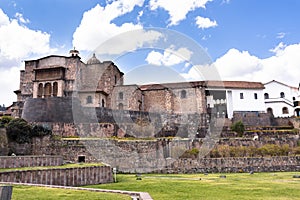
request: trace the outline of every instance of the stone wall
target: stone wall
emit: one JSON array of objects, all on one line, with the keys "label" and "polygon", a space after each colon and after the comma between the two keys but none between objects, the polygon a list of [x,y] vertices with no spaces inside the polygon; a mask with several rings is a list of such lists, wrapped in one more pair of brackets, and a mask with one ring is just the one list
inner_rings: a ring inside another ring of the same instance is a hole
[{"label": "stone wall", "polygon": [[206,114],[189,113],[183,114],[174,114],[166,112],[157,113],[153,112],[146,112],[126,110],[113,110],[100,107],[94,108],[81,106],[78,99],[69,97],[62,98],[56,97],[52,97],[43,99],[39,98],[27,100],[24,106],[23,118],[29,122],[42,124],[52,128],[53,134],[63,137],[77,136],[86,137],[107,137],[116,136],[123,137],[124,135],[142,138],[149,137],[172,136],[176,136],[194,138],[200,131],[205,137],[207,126],[207,118]]},{"label": "stone wall", "polygon": [[8,155],[9,151],[8,144],[8,140],[6,134],[6,129],[4,128],[0,128],[0,156],[4,156]]},{"label": "stone wall", "polygon": [[63,158],[60,156],[0,156],[0,168],[14,168],[27,167],[46,166],[58,166],[63,164]]},{"label": "stone wall", "polygon": [[9,182],[26,183],[41,184],[50,185],[73,186],[92,185],[96,184],[109,183],[113,182],[113,179],[111,169],[109,166],[96,166],[92,167],[84,167],[74,168],[58,169],[60,168],[54,169],[34,170],[14,171],[0,172],[0,182]]},{"label": "stone wall", "polygon": [[300,156],[290,157],[262,157],[252,158],[248,157],[232,158],[204,158],[197,160],[186,159],[182,159],[178,160],[159,172],[168,173],[202,173],[209,172],[216,173],[220,173],[252,172],[250,171],[257,172],[268,172],[291,171],[300,171]]},{"label": "stone wall", "polygon": [[232,122],[234,123],[238,121],[242,121],[246,126],[268,126],[277,125],[275,120],[271,115],[267,113],[251,112],[234,112],[233,115]]}]

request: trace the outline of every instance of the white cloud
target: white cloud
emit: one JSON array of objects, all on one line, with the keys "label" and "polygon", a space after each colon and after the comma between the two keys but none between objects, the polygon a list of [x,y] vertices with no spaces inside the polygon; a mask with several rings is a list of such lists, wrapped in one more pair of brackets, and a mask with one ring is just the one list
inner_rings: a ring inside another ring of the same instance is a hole
[{"label": "white cloud", "polygon": [[106,42],[102,43],[100,47],[98,47],[96,53],[99,54],[106,54],[115,55],[136,50],[137,48],[141,48],[145,45],[147,44],[150,46],[159,39],[163,37],[163,33],[157,31],[151,30],[135,29],[137,30],[131,31],[127,31],[106,41]]},{"label": "white cloud", "polygon": [[208,18],[200,17],[202,16],[197,16],[196,19],[196,23],[199,29],[200,28],[204,29],[206,28],[215,27],[217,26],[217,22],[215,21],[216,20],[212,21]]},{"label": "white cloud", "polygon": [[[222,80],[234,80],[257,81],[265,83],[271,80],[277,80],[284,83],[288,84],[292,86],[298,86],[300,74],[300,59],[299,55],[300,49],[300,42],[299,44],[287,45],[279,44],[280,53],[278,53],[278,50],[274,51],[275,55],[267,58],[262,59],[255,56],[246,51],[240,51],[236,49],[230,49],[226,54],[219,58],[210,66],[194,66],[190,69],[188,73],[182,74],[186,79],[191,80],[198,80],[202,78],[202,71],[204,71],[204,68],[211,67],[215,67],[220,75]],[[210,79],[210,74],[204,76],[206,79]]]},{"label": "white cloud", "polygon": [[282,42],[280,42],[275,48],[271,49],[270,48],[270,52],[272,52],[276,54],[277,55],[281,54],[286,47],[286,45]]},{"label": "white cloud", "polygon": [[146,61],[150,64],[159,65],[170,66],[182,63],[190,60],[192,53],[191,51],[186,48],[179,48],[178,50],[174,50],[174,47],[170,47],[163,52],[163,54],[154,50],[149,53],[146,59]]},{"label": "white cloud", "polygon": [[23,14],[17,12],[15,15],[15,16],[19,21],[20,23],[24,23],[25,24],[30,22],[29,19],[25,19],[23,16]]},{"label": "white cloud", "polygon": [[12,104],[12,102],[16,101],[17,100],[17,96],[15,95],[13,91],[17,90],[19,88],[20,68],[18,67],[13,67],[11,68],[5,69],[1,69],[0,77],[0,81],[1,91],[2,95],[0,95],[0,105],[5,104],[5,106],[8,106]]},{"label": "white cloud", "polygon": [[33,54],[42,54],[47,53],[53,51],[49,45],[50,35],[47,33],[39,31],[28,29],[26,26],[20,25],[16,19],[9,19],[7,15],[6,16],[0,8],[0,59],[1,57],[0,63],[0,67],[2,59],[23,59]]},{"label": "white cloud", "polygon": [[[125,23],[118,25],[112,22],[116,18],[128,13],[132,12],[135,6],[143,6],[145,0],[130,0],[132,1],[124,0],[114,1],[104,7],[100,6],[99,4],[90,10],[85,12],[82,19],[80,24],[77,28],[73,35],[73,44],[77,49],[90,51],[95,50],[98,46],[117,35],[131,31],[135,30],[139,30],[143,29],[142,25],[138,24],[130,23]],[[118,45],[114,46],[120,49],[120,45],[124,49],[127,49],[126,44],[119,42]],[[145,36],[141,37],[138,37],[139,42],[131,42],[134,43],[144,43],[140,40]],[[149,34],[147,34],[145,38],[146,41],[149,37]],[[146,34],[145,31],[141,31],[140,34]],[[140,12],[138,18],[144,13]],[[153,37],[156,37],[155,34],[152,34]],[[131,40],[137,39],[132,37]],[[115,49],[115,53],[117,52]]]},{"label": "white cloud", "polygon": [[285,37],[286,33],[282,32],[278,33],[277,32],[277,37],[275,38],[281,39]]},{"label": "white cloud", "polygon": [[10,19],[0,8],[0,68],[1,72],[0,81],[1,93],[6,95],[0,95],[0,104],[9,105],[15,98],[14,90],[18,89],[19,79],[19,68],[22,64],[21,61],[29,58],[34,55],[38,55],[47,54],[56,50],[49,47],[50,34],[36,30],[31,30],[24,25],[22,25],[30,21],[24,18],[22,14],[18,13],[14,16],[18,19]]},{"label": "white cloud", "polygon": [[205,5],[212,0],[150,0],[149,4],[151,10],[157,10],[158,8],[162,8],[166,10],[169,14],[170,16],[170,20],[169,18],[170,23],[169,26],[176,25],[181,21],[185,19],[187,14],[191,11],[192,11],[198,8],[205,8]]}]

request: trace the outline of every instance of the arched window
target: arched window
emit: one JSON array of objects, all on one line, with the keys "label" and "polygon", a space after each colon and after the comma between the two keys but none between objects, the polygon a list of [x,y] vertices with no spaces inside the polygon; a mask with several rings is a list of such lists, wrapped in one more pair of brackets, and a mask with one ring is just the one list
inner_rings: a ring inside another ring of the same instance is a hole
[{"label": "arched window", "polygon": [[47,97],[51,97],[52,89],[52,88],[50,83],[46,83],[44,89],[44,97],[46,98]]},{"label": "arched window", "polygon": [[267,107],[267,113],[269,114],[273,114],[273,109],[269,107],[268,109]]},{"label": "arched window", "polygon": [[101,104],[102,107],[105,107],[105,103],[104,99],[102,99]]},{"label": "arched window", "polygon": [[114,79],[115,84],[117,84],[117,76],[115,74]]},{"label": "arched window", "polygon": [[123,100],[123,92],[119,92],[119,99],[122,100]]},{"label": "arched window", "polygon": [[42,98],[43,96],[43,85],[41,82],[38,86],[38,90],[37,95],[38,98]]},{"label": "arched window", "polygon": [[121,103],[118,104],[118,109],[121,110],[123,110],[123,104]]},{"label": "arched window", "polygon": [[288,108],[287,107],[283,107],[282,110],[282,114],[289,114]]},{"label": "arched window", "polygon": [[58,93],[58,84],[59,83],[55,82],[53,84],[53,96],[56,97]]},{"label": "arched window", "polygon": [[267,93],[264,94],[264,99],[269,99],[269,94]]},{"label": "arched window", "polygon": [[184,98],[186,98],[186,90],[182,90],[181,92],[181,96],[182,100]]},{"label": "arched window", "polygon": [[92,102],[92,96],[88,96],[86,100],[87,105],[88,104],[91,104]]},{"label": "arched window", "polygon": [[284,98],[285,96],[284,92],[281,92],[280,94],[280,98]]}]

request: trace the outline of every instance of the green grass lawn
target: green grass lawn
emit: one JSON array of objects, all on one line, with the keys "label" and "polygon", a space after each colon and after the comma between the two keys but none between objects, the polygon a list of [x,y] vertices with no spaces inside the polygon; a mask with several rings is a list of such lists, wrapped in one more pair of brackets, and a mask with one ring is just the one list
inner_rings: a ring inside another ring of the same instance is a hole
[{"label": "green grass lawn", "polygon": [[300,178],[293,178],[293,174],[300,174],[300,173],[290,173],[283,172],[279,173],[255,173],[251,175],[246,173],[236,174],[225,174],[227,178],[220,178],[220,174],[211,174],[207,175],[201,174],[179,175],[142,175],[142,180],[137,180],[134,175],[117,175],[118,183],[112,184],[105,184],[87,187],[92,187],[106,189],[118,189],[136,191],[143,191],[147,192],[156,200],[179,200],[218,199],[227,200],[237,199],[241,200],[245,199],[262,199],[266,200],[270,199],[283,200],[300,199]]},{"label": "green grass lawn", "polygon": [[131,197],[127,195],[116,194],[108,193],[97,192],[85,191],[73,190],[63,189],[49,188],[39,187],[19,186],[13,186],[13,189],[12,200],[131,200]]},{"label": "green grass lawn", "polygon": [[[136,180],[136,176],[132,174],[119,174],[117,177],[117,183],[86,186],[87,187],[106,189],[116,189],[134,191],[141,191],[148,192],[154,200],[185,200],[214,199],[231,200],[235,199],[242,200],[250,199],[279,200],[292,200],[300,199],[300,178],[293,178],[293,175],[300,175],[300,172],[281,172],[279,173],[255,173],[251,175],[247,173],[225,174],[227,178],[220,178],[220,174],[210,174],[206,175],[202,174],[142,174],[142,180]],[[110,194],[82,191],[77,191],[57,189],[17,186],[13,187],[13,200],[22,199],[22,200],[37,199],[74,199],[78,200],[83,199],[103,199],[108,200],[113,199],[115,200],[130,199],[130,197]]]}]

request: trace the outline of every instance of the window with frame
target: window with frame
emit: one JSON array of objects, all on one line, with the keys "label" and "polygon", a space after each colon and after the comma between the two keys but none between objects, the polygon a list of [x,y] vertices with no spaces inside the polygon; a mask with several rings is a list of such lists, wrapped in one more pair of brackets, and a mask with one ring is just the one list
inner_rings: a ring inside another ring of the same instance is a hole
[{"label": "window with frame", "polygon": [[283,107],[282,110],[282,114],[289,114],[288,108],[287,107]]},{"label": "window with frame", "polygon": [[123,92],[119,92],[119,94],[118,95],[120,100],[123,100]]},{"label": "window with frame", "polygon": [[181,93],[181,99],[183,99],[187,97],[187,95],[186,90],[182,90]]},{"label": "window with frame", "polygon": [[257,93],[254,93],[254,99],[258,99],[258,97]]},{"label": "window with frame", "polygon": [[244,97],[243,93],[240,93],[240,99],[244,99]]},{"label": "window with frame", "polygon": [[264,99],[269,99],[269,94],[267,93],[264,94]]},{"label": "window with frame", "polygon": [[92,96],[88,96],[86,100],[87,105],[88,104],[91,104],[92,102]]}]

